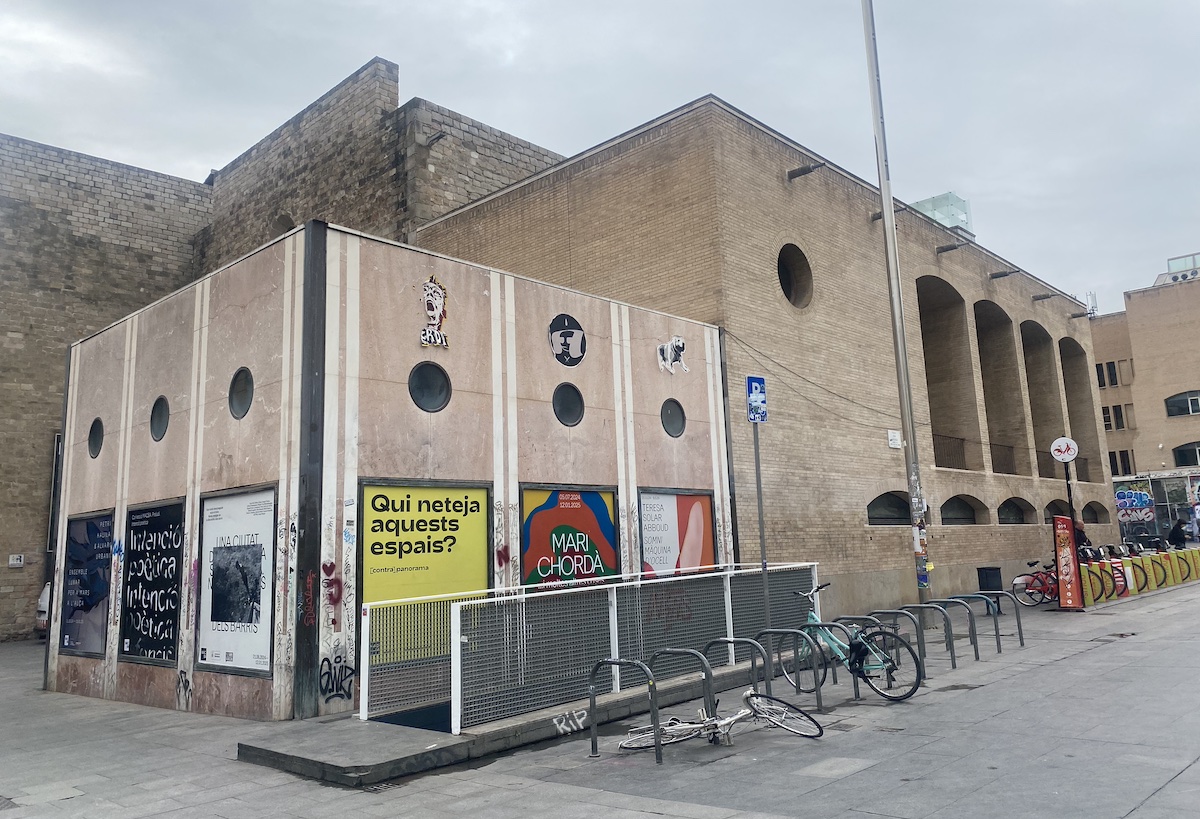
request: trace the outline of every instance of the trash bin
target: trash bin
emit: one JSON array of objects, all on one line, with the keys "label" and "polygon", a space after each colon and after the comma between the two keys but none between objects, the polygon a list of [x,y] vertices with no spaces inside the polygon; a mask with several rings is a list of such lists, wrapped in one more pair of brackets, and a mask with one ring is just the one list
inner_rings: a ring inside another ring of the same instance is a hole
[{"label": "trash bin", "polygon": [[1004,591],[1001,575],[1001,567],[987,566],[985,567],[977,567],[978,585],[980,591]]}]

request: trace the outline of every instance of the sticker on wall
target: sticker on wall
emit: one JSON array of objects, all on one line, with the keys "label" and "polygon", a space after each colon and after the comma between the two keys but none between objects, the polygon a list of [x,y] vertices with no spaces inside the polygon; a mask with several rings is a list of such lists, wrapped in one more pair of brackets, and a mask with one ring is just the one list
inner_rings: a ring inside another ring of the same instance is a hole
[{"label": "sticker on wall", "polygon": [[642,536],[642,573],[648,576],[670,576],[713,567],[715,561],[714,532],[711,495],[654,493],[642,492],[640,516]]},{"label": "sticker on wall", "polygon": [[443,329],[443,323],[446,317],[446,310],[447,290],[432,274],[423,285],[422,294],[422,301],[427,318],[427,322],[421,333],[421,346],[437,346],[448,348],[448,338]]},{"label": "sticker on wall", "polygon": [[522,577],[524,585],[600,578],[618,574],[620,570],[616,539],[614,492],[607,491],[524,489],[522,493],[523,520],[522,527]]},{"label": "sticker on wall", "polygon": [[62,647],[65,651],[92,654],[103,654],[106,645],[112,552],[113,515],[107,514],[68,521],[64,591],[62,598]]},{"label": "sticker on wall", "polygon": [[660,372],[665,370],[675,375],[675,366],[679,365],[685,373],[690,371],[683,359],[685,344],[683,337],[675,335],[669,341],[657,346],[657,352],[658,364]]},{"label": "sticker on wall", "polygon": [[567,367],[574,367],[582,361],[586,353],[586,336],[580,324],[574,317],[567,314],[558,314],[550,324],[548,333],[551,350],[556,360]]}]

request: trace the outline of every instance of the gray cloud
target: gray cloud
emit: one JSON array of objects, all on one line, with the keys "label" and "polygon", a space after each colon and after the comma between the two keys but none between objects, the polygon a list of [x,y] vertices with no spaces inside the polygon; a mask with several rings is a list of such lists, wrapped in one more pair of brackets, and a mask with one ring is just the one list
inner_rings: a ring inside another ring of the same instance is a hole
[{"label": "gray cloud", "polygon": [[[376,54],[400,64],[402,97],[424,97],[562,153],[573,154],[710,91],[870,182],[876,179],[860,4],[802,0],[611,2],[585,5],[541,0],[424,3],[370,0],[321,5],[310,0],[185,3],[9,0],[0,12],[0,131],[196,180],[225,164]],[[1097,292],[1102,313],[1122,309],[1121,291],[1150,285],[1168,257],[1200,250],[1193,228],[1200,218],[1189,184],[1200,176],[1200,162],[1190,143],[1200,114],[1190,62],[1200,6],[1186,0],[1128,3],[1115,0],[883,0],[876,11],[894,193],[909,202],[952,189],[971,202],[976,233],[984,246],[1069,293]]]}]

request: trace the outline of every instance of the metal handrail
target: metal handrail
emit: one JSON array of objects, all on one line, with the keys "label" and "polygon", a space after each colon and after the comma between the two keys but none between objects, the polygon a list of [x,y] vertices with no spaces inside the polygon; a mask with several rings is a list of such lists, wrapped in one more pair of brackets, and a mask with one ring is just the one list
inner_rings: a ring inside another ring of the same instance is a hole
[{"label": "metal handrail", "polygon": [[973,648],[976,661],[980,661],[980,655],[978,643],[978,638],[973,610],[967,601],[948,598],[943,598],[927,601],[931,604],[939,605],[946,604],[961,605],[966,609],[968,620],[968,637]]},{"label": "metal handrail", "polygon": [[756,634],[754,639],[758,642],[763,635],[770,637],[775,635],[784,636],[789,635],[793,636],[793,665],[795,677],[795,688],[797,694],[802,693],[799,686],[800,674],[799,642],[801,638],[808,643],[813,660],[812,667],[816,705],[818,711],[824,711],[823,706],[821,688],[821,682],[818,671],[818,662],[823,660],[820,647],[812,637],[801,629],[772,628],[762,630]]},{"label": "metal handrail", "polygon": [[1021,607],[1018,603],[1017,598],[1011,592],[999,590],[993,591],[981,591],[978,593],[987,596],[996,596],[997,600],[997,607],[999,607],[999,599],[1001,596],[1009,598],[1013,603],[1012,608],[1015,614],[1019,641],[1019,645],[1023,647],[1025,645],[1021,617]]},{"label": "metal handrail", "polygon": [[[950,654],[952,670],[957,668],[956,653],[953,637],[953,632],[951,619],[949,613],[941,606],[930,603],[924,604],[910,604],[902,606],[901,609],[906,610],[917,610],[923,613],[924,610],[931,609],[940,613],[943,617],[945,629],[945,643]],[[923,627],[923,618],[921,621]]]},{"label": "metal handrail", "polygon": [[704,680],[703,684],[706,713],[710,716],[715,716],[717,707],[714,690],[712,669],[709,661],[702,653],[694,649],[682,648],[664,648],[653,653],[647,660],[647,665],[652,671],[656,660],[661,656],[667,655],[672,656],[691,656],[699,660],[703,674]]},{"label": "metal handrail", "polygon": [[763,646],[757,641],[749,638],[729,637],[720,637],[709,641],[702,649],[703,654],[707,655],[708,650],[714,645],[720,644],[733,646],[744,645],[751,647],[751,664],[750,671],[752,688],[757,692],[757,668],[754,651],[756,651],[763,657],[764,673],[764,683],[767,695],[771,695],[771,678],[773,674],[773,668],[768,654]]},{"label": "metal handrail", "polygon": [[990,614],[993,620],[996,644],[998,654],[1002,652],[1000,629],[998,614],[999,605],[985,595],[972,593],[968,594],[952,595],[950,599],[960,599],[969,603],[972,599],[982,600],[985,604],[985,613]]},{"label": "metal handrail", "polygon": [[640,661],[615,658],[606,658],[595,663],[589,675],[588,683],[590,704],[589,712],[591,751],[589,757],[599,758],[596,710],[596,686],[595,681],[598,671],[605,666],[627,666],[640,668],[646,678],[654,739],[656,764],[662,764],[662,752],[659,713],[654,675],[648,666]]}]

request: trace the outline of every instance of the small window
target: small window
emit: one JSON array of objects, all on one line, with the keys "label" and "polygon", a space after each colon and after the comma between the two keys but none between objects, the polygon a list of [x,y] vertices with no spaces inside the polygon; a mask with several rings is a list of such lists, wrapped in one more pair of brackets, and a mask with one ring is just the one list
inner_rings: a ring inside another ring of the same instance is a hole
[{"label": "small window", "polygon": [[295,223],[293,219],[287,213],[281,213],[275,217],[272,221],[269,228],[272,240],[294,229]]},{"label": "small window", "polygon": [[169,403],[165,396],[160,395],[153,404],[150,417],[150,432],[151,436],[154,441],[161,441],[167,431],[170,416]]},{"label": "small window", "polygon": [[1100,521],[1099,516],[1093,503],[1087,503],[1081,512],[1082,521],[1086,524],[1098,524]]},{"label": "small window", "polygon": [[1014,498],[1010,498],[1002,503],[997,509],[997,518],[999,524],[1008,525],[1016,525],[1028,523],[1027,517],[1024,509],[1018,501]]},{"label": "small window", "polygon": [[1132,474],[1131,464],[1129,455],[1131,454],[1126,450],[1122,450],[1118,453],[1121,469],[1121,474],[1125,475],[1128,474]]},{"label": "small window", "polygon": [[660,412],[660,419],[664,429],[670,437],[677,438],[683,434],[686,426],[686,418],[682,406],[674,399],[667,399],[662,405]]},{"label": "small window", "polygon": [[1108,454],[1111,475],[1116,475],[1123,474],[1119,471],[1116,451],[1109,451]]},{"label": "small window", "polygon": [[452,395],[452,387],[449,377],[442,367],[432,361],[426,361],[417,364],[410,372],[408,383],[410,396],[415,404],[425,412],[434,413],[441,411],[448,405]]},{"label": "small window", "polygon": [[90,427],[88,437],[88,449],[90,457],[94,459],[100,454],[102,448],[104,435],[104,429],[103,424],[100,418],[96,417],[93,421]]},{"label": "small window", "polygon": [[1137,469],[1134,452],[1132,449],[1127,451],[1129,467],[1128,474],[1135,474],[1137,471]]},{"label": "small window", "polygon": [[1104,389],[1106,386],[1104,374],[1104,366],[1100,363],[1096,363],[1095,366],[1097,375],[1097,379],[1099,388]]},{"label": "small window", "polygon": [[1200,442],[1193,442],[1173,449],[1175,463],[1175,467],[1200,466],[1200,455],[1198,455],[1198,449],[1200,449]]},{"label": "small window", "polygon": [[877,497],[869,503],[867,509],[869,525],[902,525],[907,526],[912,524],[907,498],[897,493],[884,493]]},{"label": "small window", "polygon": [[557,418],[564,426],[573,427],[579,424],[584,416],[585,408],[583,398],[579,390],[571,383],[561,383],[554,391],[552,402],[554,412]]},{"label": "small window", "polygon": [[1115,430],[1125,430],[1125,422],[1123,408],[1121,405],[1114,405],[1112,408],[1112,424]]},{"label": "small window", "polygon": [[1106,362],[1106,368],[1107,378],[1109,386],[1116,386],[1119,384],[1117,370],[1117,366],[1115,361]]},{"label": "small window", "polygon": [[1052,518],[1056,516],[1065,517],[1070,517],[1070,511],[1065,501],[1057,499],[1052,501],[1044,508],[1044,522],[1049,525],[1053,522]]},{"label": "small window", "polygon": [[940,512],[942,525],[973,525],[977,523],[976,511],[972,504],[960,495],[951,498],[942,505]]},{"label": "small window", "polygon": [[1102,415],[1104,428],[1107,432],[1112,430],[1112,420],[1110,408],[1106,406],[1102,408]]},{"label": "small window", "polygon": [[813,289],[813,282],[811,266],[805,255],[797,245],[788,243],[778,252],[777,267],[779,283],[785,296],[792,305],[798,308],[807,307],[811,301]]},{"label": "small window", "polygon": [[248,412],[252,404],[254,392],[254,383],[252,373],[244,367],[237,370],[231,380],[228,397],[228,403],[231,414],[235,419],[242,419]]}]

